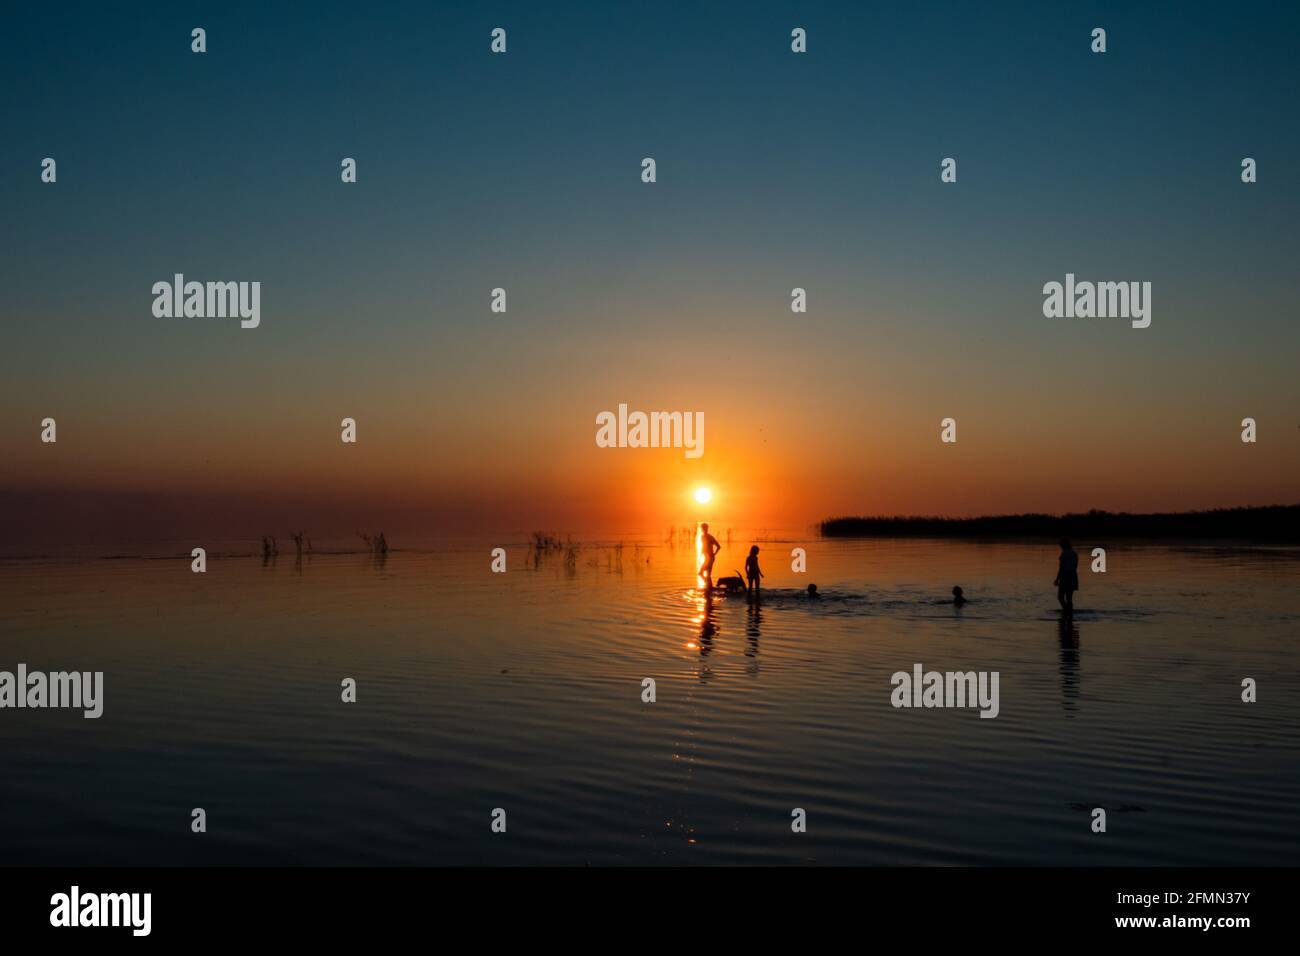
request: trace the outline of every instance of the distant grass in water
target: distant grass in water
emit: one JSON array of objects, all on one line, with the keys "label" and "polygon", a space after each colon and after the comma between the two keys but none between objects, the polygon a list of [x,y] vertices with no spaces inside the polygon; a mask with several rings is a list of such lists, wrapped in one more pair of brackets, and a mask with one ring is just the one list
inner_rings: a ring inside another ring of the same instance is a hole
[{"label": "distant grass in water", "polygon": [[1279,542],[1300,542],[1300,505],[1278,505],[1173,513],[1135,514],[1093,510],[1083,513],[1056,515],[1030,513],[963,518],[920,516],[834,517],[821,522],[820,531],[824,537],[1040,537],[1133,538],[1236,539]]}]

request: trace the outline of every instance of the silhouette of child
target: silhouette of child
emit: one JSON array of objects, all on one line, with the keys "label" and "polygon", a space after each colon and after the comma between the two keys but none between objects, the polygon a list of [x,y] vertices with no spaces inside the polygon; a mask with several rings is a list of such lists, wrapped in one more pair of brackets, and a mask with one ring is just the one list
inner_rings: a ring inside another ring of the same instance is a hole
[{"label": "silhouette of child", "polygon": [[964,598],[962,586],[954,586],[952,590],[953,598],[953,604],[957,606],[962,606],[968,601]]},{"label": "silhouette of child", "polygon": [[745,563],[745,574],[747,581],[747,588],[752,591],[756,591],[760,588],[759,581],[763,576],[759,567],[758,559],[759,547],[755,545],[751,547],[750,551]]}]

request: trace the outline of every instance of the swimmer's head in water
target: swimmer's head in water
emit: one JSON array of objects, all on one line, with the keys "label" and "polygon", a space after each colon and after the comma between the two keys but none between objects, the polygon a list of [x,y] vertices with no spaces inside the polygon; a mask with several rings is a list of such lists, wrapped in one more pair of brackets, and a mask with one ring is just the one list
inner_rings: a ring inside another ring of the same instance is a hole
[{"label": "swimmer's head in water", "polygon": [[807,587],[807,592],[809,596],[817,596],[817,585],[814,583],[810,583]]},{"label": "swimmer's head in water", "polygon": [[959,586],[954,586],[952,590],[953,597],[960,598],[963,596],[963,589]]}]

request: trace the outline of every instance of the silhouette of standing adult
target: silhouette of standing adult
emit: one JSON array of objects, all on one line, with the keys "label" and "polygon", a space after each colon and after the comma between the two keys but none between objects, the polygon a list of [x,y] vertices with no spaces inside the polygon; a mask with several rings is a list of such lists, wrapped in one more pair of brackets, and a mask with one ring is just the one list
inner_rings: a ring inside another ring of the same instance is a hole
[{"label": "silhouette of standing adult", "polygon": [[697,545],[697,553],[700,563],[697,573],[704,587],[712,588],[712,570],[717,554],[721,549],[719,542],[708,531],[708,524],[702,522],[699,527],[699,535]]},{"label": "silhouette of standing adult", "polygon": [[1079,589],[1078,570],[1078,555],[1073,549],[1068,538],[1061,538],[1060,543],[1061,551],[1058,563],[1058,574],[1054,583],[1058,589],[1058,601],[1064,611],[1068,614],[1073,612],[1073,593]]}]

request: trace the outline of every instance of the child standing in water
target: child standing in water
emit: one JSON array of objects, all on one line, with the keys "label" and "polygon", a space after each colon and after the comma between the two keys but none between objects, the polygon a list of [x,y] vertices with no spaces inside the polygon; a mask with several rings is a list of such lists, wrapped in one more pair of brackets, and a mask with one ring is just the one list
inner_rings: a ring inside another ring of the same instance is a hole
[{"label": "child standing in water", "polygon": [[759,589],[759,582],[763,575],[759,567],[758,558],[759,549],[756,545],[751,547],[750,551],[745,563],[745,574],[747,581],[747,589],[756,594]]},{"label": "child standing in water", "polygon": [[1070,614],[1073,610],[1073,594],[1079,587],[1078,572],[1078,555],[1073,549],[1068,538],[1062,538],[1060,542],[1061,552],[1059,558],[1057,579],[1053,582],[1058,588],[1058,601],[1065,613]]}]

